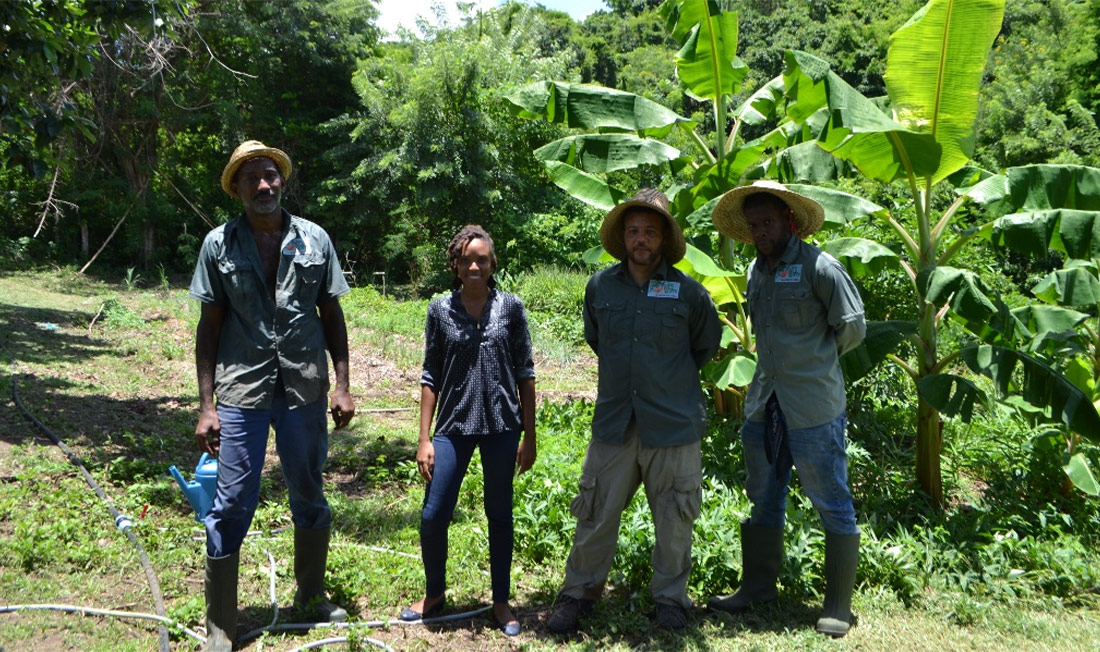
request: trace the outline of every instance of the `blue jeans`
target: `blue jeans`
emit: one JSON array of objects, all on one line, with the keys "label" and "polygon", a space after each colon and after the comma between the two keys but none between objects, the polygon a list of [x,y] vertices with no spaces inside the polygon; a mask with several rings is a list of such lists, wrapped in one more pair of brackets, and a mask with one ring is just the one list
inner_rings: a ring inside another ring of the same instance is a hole
[{"label": "blue jeans", "polygon": [[854,506],[847,482],[847,457],[845,447],[846,413],[825,424],[809,428],[788,430],[783,446],[789,447],[790,457],[776,455],[777,463],[782,464],[779,468],[768,462],[764,444],[764,422],[747,421],[741,431],[747,475],[746,492],[752,504],[750,523],[755,526],[767,528],[781,528],[785,521],[785,507],[791,476],[791,458],[798,472],[802,487],[821,517],[824,529],[831,534],[849,535],[858,533]]},{"label": "blue jeans", "polygon": [[457,435],[452,437],[436,434],[433,438],[435,462],[432,480],[427,484],[421,519],[420,540],[426,579],[426,594],[430,599],[442,596],[447,588],[445,581],[449,526],[452,520],[461,484],[475,448],[480,449],[484,483],[484,505],[488,528],[492,598],[494,602],[507,602],[510,594],[510,571],[514,541],[513,520],[513,478],[520,434],[518,430],[489,435]]},{"label": "blue jeans", "polygon": [[323,398],[308,405],[289,409],[284,392],[277,392],[269,409],[252,409],[218,405],[217,412],[221,424],[217,492],[211,511],[204,520],[207,532],[207,554],[212,557],[221,557],[239,551],[258,505],[260,484],[269,430],[274,425],[277,449],[295,526],[306,529],[325,529],[331,525],[331,511],[322,491],[322,473],[328,451],[326,402]]}]

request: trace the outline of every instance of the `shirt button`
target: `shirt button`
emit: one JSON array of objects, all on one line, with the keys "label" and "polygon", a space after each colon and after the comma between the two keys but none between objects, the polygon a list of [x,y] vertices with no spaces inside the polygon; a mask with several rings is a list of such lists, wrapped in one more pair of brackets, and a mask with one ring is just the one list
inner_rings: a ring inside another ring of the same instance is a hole
[{"label": "shirt button", "polygon": [[634,342],[637,342],[639,338],[635,337],[633,339]]}]

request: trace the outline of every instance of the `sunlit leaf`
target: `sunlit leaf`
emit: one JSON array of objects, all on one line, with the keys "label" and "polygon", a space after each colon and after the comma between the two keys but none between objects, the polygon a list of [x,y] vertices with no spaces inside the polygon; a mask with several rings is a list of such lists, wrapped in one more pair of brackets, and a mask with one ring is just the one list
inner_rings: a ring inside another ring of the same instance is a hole
[{"label": "sunlit leaf", "polygon": [[884,78],[896,120],[912,130],[933,135],[941,150],[938,167],[931,176],[935,183],[965,166],[973,154],[979,89],[991,46],[1001,28],[1005,0],[931,0],[911,17],[907,23],[891,35]]}]

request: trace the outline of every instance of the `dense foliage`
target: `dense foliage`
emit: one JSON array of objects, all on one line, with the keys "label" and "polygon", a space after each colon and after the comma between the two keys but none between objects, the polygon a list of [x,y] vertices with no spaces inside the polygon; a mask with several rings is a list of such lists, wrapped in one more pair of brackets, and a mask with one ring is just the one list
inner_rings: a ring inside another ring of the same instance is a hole
[{"label": "dense foliage", "polygon": [[[480,221],[496,232],[503,259],[517,271],[538,264],[579,265],[578,253],[595,243],[599,213],[558,193],[528,152],[560,134],[555,126],[514,119],[502,108],[502,95],[531,79],[550,78],[596,83],[636,93],[700,122],[703,135],[714,128],[713,116],[677,82],[671,58],[677,47],[657,12],[660,2],[613,2],[580,24],[561,12],[511,5],[482,12],[472,6],[458,23],[380,43],[372,4],[349,0],[266,2],[247,0],[197,0],[170,3],[57,1],[1,4],[5,36],[0,52],[0,208],[7,265],[86,264],[106,242],[90,272],[116,275],[126,268],[186,273],[203,232],[235,214],[235,205],[217,189],[216,179],[229,150],[247,136],[286,148],[297,165],[288,208],[327,225],[361,283],[380,272],[425,294],[439,287],[440,244],[461,222]],[[1100,163],[1096,59],[1100,41],[1097,1],[1043,0],[1009,5],[982,90],[976,161],[989,169],[1038,162]],[[882,95],[887,38],[920,4],[915,0],[886,4],[864,0],[722,2],[741,17],[738,55],[749,67],[744,94],[782,71],[784,50],[799,49],[824,58],[850,84],[868,96]],[[623,183],[661,183],[660,177],[628,177]],[[685,135],[672,145],[690,146]]]}]

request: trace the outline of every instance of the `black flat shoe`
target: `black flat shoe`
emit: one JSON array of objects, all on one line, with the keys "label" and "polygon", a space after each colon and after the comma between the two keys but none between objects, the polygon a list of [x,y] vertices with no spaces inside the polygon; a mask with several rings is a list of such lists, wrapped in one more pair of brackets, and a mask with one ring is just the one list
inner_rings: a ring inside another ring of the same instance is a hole
[{"label": "black flat shoe", "polygon": [[494,612],[492,615],[492,619],[504,634],[509,637],[513,637],[517,636],[521,633],[522,629],[520,622],[517,620],[507,623],[502,623],[496,616]]},{"label": "black flat shoe", "polygon": [[444,596],[434,605],[423,613],[418,612],[409,607],[407,607],[400,612],[398,617],[401,621],[408,622],[412,622],[435,616],[442,612],[446,601]]}]

